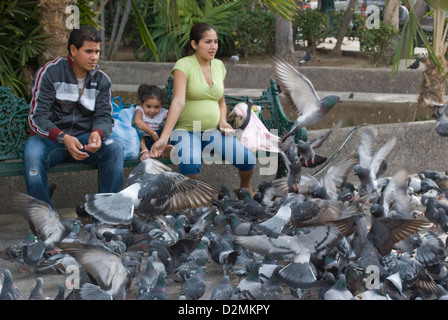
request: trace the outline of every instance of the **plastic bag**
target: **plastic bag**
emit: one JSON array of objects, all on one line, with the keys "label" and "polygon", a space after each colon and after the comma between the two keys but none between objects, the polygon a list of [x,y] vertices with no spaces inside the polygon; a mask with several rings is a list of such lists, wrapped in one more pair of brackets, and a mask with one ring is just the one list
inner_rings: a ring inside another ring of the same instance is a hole
[{"label": "plastic bag", "polygon": [[[115,97],[111,99],[113,108],[113,115],[115,119],[118,119],[119,112],[123,109],[123,104],[122,99],[118,96]],[[118,103],[116,102],[118,99]]]},{"label": "plastic bag", "polygon": [[124,148],[124,160],[135,160],[139,159],[140,147],[140,139],[136,129],[132,124],[135,112],[135,106],[130,106],[132,107],[124,108],[119,112],[115,121],[114,127],[112,132],[112,136],[119,139],[122,144]]}]

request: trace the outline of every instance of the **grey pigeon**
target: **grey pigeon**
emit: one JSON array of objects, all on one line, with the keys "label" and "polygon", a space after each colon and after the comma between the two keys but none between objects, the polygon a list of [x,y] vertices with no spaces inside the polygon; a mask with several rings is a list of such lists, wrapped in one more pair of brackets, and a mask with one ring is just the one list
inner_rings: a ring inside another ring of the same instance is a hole
[{"label": "grey pigeon", "polygon": [[71,218],[61,221],[58,213],[48,204],[24,193],[14,192],[12,195],[12,201],[13,205],[22,215],[28,223],[31,230],[38,240],[37,242],[30,244],[23,248],[24,250],[24,261],[27,265],[32,266],[36,265],[46,249],[54,249],[54,242],[60,242],[67,238],[76,224],[78,223],[75,219]]},{"label": "grey pigeon", "polygon": [[228,61],[233,62],[235,64],[239,62],[240,58],[240,54],[239,53],[235,53],[237,54],[231,56],[231,57],[228,58]]},{"label": "grey pigeon", "polygon": [[335,284],[329,289],[325,292],[324,296],[324,300],[352,300],[354,296],[353,295],[350,291],[347,286],[346,278],[345,274],[341,273],[338,277]]},{"label": "grey pigeon", "polygon": [[317,154],[316,154],[315,150],[321,147],[322,145],[334,131],[338,130],[342,126],[343,122],[342,120],[339,120],[334,127],[326,131],[322,134],[314,138],[309,140],[310,141],[299,140],[297,145],[298,151],[300,155],[301,164],[305,167],[311,168],[319,165],[325,162],[328,159]]},{"label": "grey pigeon", "polygon": [[244,249],[241,245],[237,244],[234,249],[239,253],[237,258],[233,266],[232,270],[232,274],[236,275],[239,277],[244,277],[250,272],[251,268],[254,263],[254,261],[249,255],[246,249]]},{"label": "grey pigeon", "polygon": [[422,236],[416,237],[414,243],[416,247],[415,259],[420,262],[423,266],[428,267],[441,264],[439,263],[444,259],[445,249],[443,241],[439,238],[438,234],[433,231],[427,230]]},{"label": "grey pigeon", "polygon": [[305,289],[313,287],[317,284],[317,279],[310,265],[310,261],[311,255],[319,256],[325,254],[330,250],[334,249],[342,238],[341,234],[335,227],[328,226],[311,227],[308,233],[302,232],[293,236],[289,236],[284,234],[280,235],[276,238],[270,238],[264,235],[246,236],[241,236],[235,237],[235,241],[248,249],[256,252],[264,256],[272,256],[278,260],[291,261],[278,272],[278,279],[293,289],[300,288]]},{"label": "grey pigeon", "polygon": [[415,232],[430,226],[430,222],[426,220],[409,219],[386,217],[382,217],[374,220],[367,236],[368,240],[375,246],[381,256],[383,256],[390,253],[395,244],[405,239]]},{"label": "grey pigeon", "polygon": [[321,99],[318,95],[309,79],[299,72],[291,65],[282,59],[275,56],[273,62],[274,74],[277,81],[285,93],[287,100],[296,112],[298,116],[289,132],[283,136],[281,141],[283,142],[291,135],[301,128],[308,128],[322,119],[337,103],[341,101],[340,97],[335,95],[330,95]]},{"label": "grey pigeon", "polygon": [[328,168],[324,175],[318,180],[319,184],[313,188],[311,196],[315,198],[333,200],[337,201],[339,193],[342,191],[344,186],[347,181],[349,175],[354,166],[359,162],[355,154],[344,159]]},{"label": "grey pigeon", "polygon": [[240,281],[235,289],[234,294],[240,298],[238,299],[245,300],[258,300],[262,283],[259,276],[259,269],[261,265],[261,261],[255,261],[251,268],[249,273]]},{"label": "grey pigeon", "polygon": [[60,284],[62,285],[59,285],[57,294],[56,295],[54,299],[55,300],[65,300],[65,295],[66,285],[64,284]]},{"label": "grey pigeon", "polygon": [[242,236],[246,236],[252,233],[253,233],[254,225],[252,222],[246,221],[241,218],[237,215],[233,213],[228,216],[228,217],[231,227],[232,233],[235,235]]},{"label": "grey pigeon", "polygon": [[287,192],[293,192],[298,193],[300,190],[300,185],[302,173],[302,165],[298,156],[297,155],[293,156],[284,152],[280,150],[281,155],[283,160],[284,160],[287,171],[286,178],[282,179],[285,183],[285,187],[287,188]]},{"label": "grey pigeon", "polygon": [[230,300],[234,291],[234,289],[230,281],[230,279],[229,275],[223,275],[223,279],[221,281],[213,290],[211,295],[210,300]]},{"label": "grey pigeon", "polygon": [[137,284],[138,290],[138,296],[140,297],[148,293],[155,287],[159,273],[154,267],[153,262],[153,256],[148,256],[147,261],[144,272],[141,275],[139,279],[136,284]]},{"label": "grey pigeon", "polygon": [[286,225],[290,222],[292,210],[291,207],[295,203],[299,202],[303,202],[305,199],[303,195],[298,195],[294,193],[287,193],[279,202],[273,216],[270,218],[260,223],[255,225],[255,228],[270,237],[275,237],[281,233]]},{"label": "grey pigeon", "polygon": [[135,182],[117,193],[108,193],[86,194],[86,208],[87,212],[102,222],[110,224],[131,224],[134,211],[135,208],[142,216],[151,216],[173,212],[178,212],[187,209],[210,206],[212,203],[211,199],[220,191],[201,181],[189,178],[179,173],[173,172],[163,172],[156,174],[149,174],[145,173],[142,177],[134,176],[133,179]]},{"label": "grey pigeon", "polygon": [[358,189],[359,195],[367,195],[368,199],[373,202],[379,197],[378,184],[378,173],[382,163],[390,154],[394,148],[397,142],[397,138],[395,137],[390,138],[386,143],[375,151],[374,136],[373,132],[369,129],[363,130],[358,148],[359,164],[354,166],[353,170],[356,176],[359,178],[360,182]]},{"label": "grey pigeon", "polygon": [[35,286],[32,290],[29,297],[29,300],[46,300],[46,298],[43,292],[43,278],[41,277],[37,277]]},{"label": "grey pigeon", "polygon": [[282,269],[282,266],[277,266],[272,275],[265,281],[263,281],[260,290],[260,294],[258,300],[282,300],[284,293],[281,281],[279,280],[277,276],[278,272]]},{"label": "grey pigeon", "polygon": [[16,285],[12,276],[11,271],[7,268],[6,268],[2,270],[3,277],[2,275],[3,281],[3,283],[0,294],[0,300],[19,300],[23,297],[20,291]]},{"label": "grey pigeon", "polygon": [[75,258],[79,264],[83,266],[91,277],[95,280],[96,284],[85,284],[81,289],[81,295],[84,300],[106,299],[111,300],[123,300],[126,295],[126,285],[129,275],[129,271],[124,265],[121,257],[111,251],[106,249],[102,246],[94,246],[86,244],[72,243],[58,243],[57,246]]},{"label": "grey pigeon", "polygon": [[187,279],[182,289],[181,294],[192,300],[197,300],[201,298],[204,294],[207,286],[205,282],[206,266],[200,266],[196,271],[191,277]]},{"label": "grey pigeon", "polygon": [[197,239],[200,239],[210,227],[213,223],[214,222],[214,218],[218,215],[218,211],[216,207],[214,206],[210,206],[210,207],[206,209],[194,223],[191,227],[189,231],[189,237]]},{"label": "grey pigeon", "polygon": [[306,49],[306,52],[304,56],[299,60],[298,64],[301,65],[308,63],[310,60],[311,62],[312,57],[310,53],[310,49]]},{"label": "grey pigeon", "polygon": [[167,296],[166,279],[166,273],[164,272],[160,272],[162,273],[159,273],[155,287],[149,292],[138,298],[138,300],[167,300]]}]

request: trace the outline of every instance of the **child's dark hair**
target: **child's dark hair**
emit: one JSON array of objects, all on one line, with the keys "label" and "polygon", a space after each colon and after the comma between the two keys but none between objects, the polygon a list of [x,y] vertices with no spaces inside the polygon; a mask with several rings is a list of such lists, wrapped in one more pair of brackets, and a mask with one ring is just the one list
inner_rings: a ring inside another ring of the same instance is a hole
[{"label": "child's dark hair", "polygon": [[142,84],[138,89],[137,93],[138,97],[142,103],[146,100],[151,98],[155,98],[163,102],[164,93],[162,89],[155,85]]},{"label": "child's dark hair", "polygon": [[195,51],[191,45],[191,41],[193,41],[194,40],[197,44],[203,37],[205,32],[209,30],[213,30],[217,32],[215,28],[211,25],[207,23],[201,22],[196,24],[191,28],[190,32],[190,36],[189,40],[185,46],[182,51],[182,56],[187,56],[193,54]]},{"label": "child's dark hair", "polygon": [[87,25],[82,25],[77,29],[73,29],[73,30],[70,35],[67,46],[69,54],[70,54],[70,49],[71,45],[73,45],[78,49],[82,47],[84,43],[84,41],[90,41],[98,43],[102,41],[101,33],[97,30],[91,26]]}]

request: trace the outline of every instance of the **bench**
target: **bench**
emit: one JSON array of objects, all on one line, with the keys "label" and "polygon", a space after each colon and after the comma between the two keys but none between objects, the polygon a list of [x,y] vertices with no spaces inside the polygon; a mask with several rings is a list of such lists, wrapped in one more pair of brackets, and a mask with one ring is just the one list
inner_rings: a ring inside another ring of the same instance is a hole
[{"label": "bench", "polygon": [[[22,157],[22,153],[30,131],[27,118],[29,110],[29,103],[22,98],[17,98],[12,92],[11,87],[0,87],[0,159],[0,177],[18,176],[23,174]],[[273,129],[278,129],[278,135],[282,135],[289,131],[293,123],[285,114],[282,108],[279,98],[277,85],[274,79],[271,79],[269,88],[263,92],[261,96],[256,98],[251,97],[255,105],[259,105],[262,110],[259,117],[268,130]],[[97,166],[88,164],[70,163],[62,163],[48,170],[50,173],[92,170],[96,170]],[[167,84],[163,89],[166,97],[163,107],[168,108],[173,95],[173,79],[170,77]],[[237,97],[225,95],[226,103],[231,111],[236,104],[244,102],[250,97],[244,96]],[[307,132],[305,128],[296,132],[296,140],[300,139],[307,140]],[[124,168],[138,166],[139,160],[126,160],[124,164]],[[280,156],[278,175],[284,175],[285,171],[283,161]],[[170,159],[159,159],[166,164],[171,164]]]}]

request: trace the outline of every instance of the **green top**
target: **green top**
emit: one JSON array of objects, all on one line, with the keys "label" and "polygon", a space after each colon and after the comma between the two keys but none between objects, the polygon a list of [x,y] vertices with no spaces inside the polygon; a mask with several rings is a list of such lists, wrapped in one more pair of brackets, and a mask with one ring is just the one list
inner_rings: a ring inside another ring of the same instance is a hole
[{"label": "green top", "polygon": [[219,122],[220,114],[218,101],[224,95],[224,81],[226,74],[226,70],[224,65],[221,60],[215,59],[211,60],[211,69],[213,85],[211,89],[204,77],[199,63],[195,54],[179,59],[174,66],[171,75],[173,76],[174,70],[179,69],[186,75],[188,79],[186,91],[185,106],[180,115],[176,125],[176,129],[184,129],[189,131],[193,131],[193,121],[200,121],[200,130],[203,131],[210,129],[216,129]]}]

